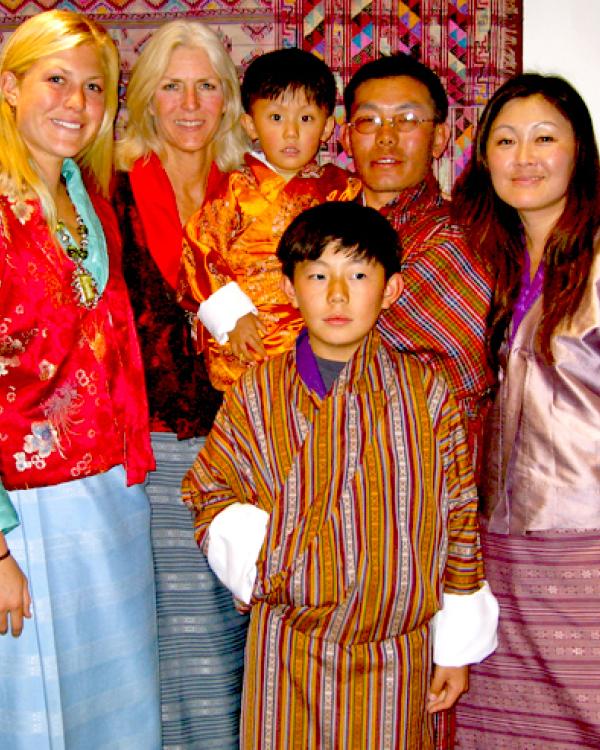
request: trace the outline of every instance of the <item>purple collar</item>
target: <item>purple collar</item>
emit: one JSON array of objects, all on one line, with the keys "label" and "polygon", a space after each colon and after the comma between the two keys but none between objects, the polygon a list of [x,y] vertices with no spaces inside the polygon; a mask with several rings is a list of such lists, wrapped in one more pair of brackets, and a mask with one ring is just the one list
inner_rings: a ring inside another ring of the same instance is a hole
[{"label": "purple collar", "polygon": [[513,312],[512,321],[509,337],[509,345],[512,347],[517,331],[525,316],[542,292],[544,277],[544,267],[543,258],[540,263],[532,280],[530,278],[530,270],[531,268],[529,254],[525,250],[525,254],[520,289]]},{"label": "purple collar", "polygon": [[321,399],[325,397],[327,393],[315,356],[311,347],[307,329],[303,328],[298,337],[296,343],[296,360],[298,371],[302,380],[308,389],[315,392]]}]

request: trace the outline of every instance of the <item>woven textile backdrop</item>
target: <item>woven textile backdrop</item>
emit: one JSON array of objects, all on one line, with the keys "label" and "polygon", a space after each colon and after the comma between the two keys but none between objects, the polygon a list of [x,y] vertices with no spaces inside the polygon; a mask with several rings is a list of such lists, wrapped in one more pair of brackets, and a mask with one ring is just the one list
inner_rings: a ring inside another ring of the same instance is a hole
[{"label": "woven textile backdrop", "polygon": [[[308,0],[75,0],[68,2],[5,0],[0,5],[0,42],[28,16],[53,7],[67,8],[88,14],[108,27],[119,46],[123,61],[123,94],[129,70],[136,55],[155,28],[165,21],[180,17],[194,18],[207,23],[220,32],[241,74],[250,60],[261,52],[284,46],[299,46],[322,57],[336,73],[340,92],[352,73],[365,61],[386,53],[397,51],[411,52],[432,67],[441,77],[449,93],[452,136],[447,153],[440,164],[439,177],[447,190],[463,166],[468,153],[478,115],[485,101],[506,78],[520,70],[522,55],[522,0]],[[323,157],[344,164],[346,159],[334,137]],[[335,112],[339,123],[344,117],[340,105]]]}]

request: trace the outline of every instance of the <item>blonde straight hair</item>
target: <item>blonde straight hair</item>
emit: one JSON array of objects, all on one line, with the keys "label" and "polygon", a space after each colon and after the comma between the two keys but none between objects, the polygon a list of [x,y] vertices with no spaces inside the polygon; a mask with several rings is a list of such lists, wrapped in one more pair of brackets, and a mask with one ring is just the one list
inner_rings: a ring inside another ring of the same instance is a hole
[{"label": "blonde straight hair", "polygon": [[[14,31],[0,52],[0,74],[10,70],[17,78],[23,77],[34,64],[42,58],[86,44],[93,44],[98,52],[105,81],[105,108],[103,120],[97,135],[76,157],[76,161],[95,181],[99,190],[107,196],[111,176],[113,147],[113,126],[118,104],[119,54],[107,31],[92,21],[77,13],[65,10],[50,10],[31,17]],[[56,206],[44,181],[35,165],[16,125],[15,112],[0,89],[0,192],[10,193],[22,199],[37,196],[41,202],[44,214],[50,226],[54,226],[56,219]]]},{"label": "blonde straight hair", "polygon": [[217,34],[201,22],[182,20],[174,20],[159,28],[144,47],[133,68],[127,90],[128,120],[124,136],[116,145],[116,169],[129,171],[140,157],[148,157],[152,151],[163,161],[165,155],[163,145],[158,137],[150,105],[175,49],[179,47],[195,48],[205,52],[223,88],[225,110],[218,129],[210,146],[210,156],[222,171],[229,171],[239,166],[250,144],[240,124],[242,110],[239,83],[235,67]]}]

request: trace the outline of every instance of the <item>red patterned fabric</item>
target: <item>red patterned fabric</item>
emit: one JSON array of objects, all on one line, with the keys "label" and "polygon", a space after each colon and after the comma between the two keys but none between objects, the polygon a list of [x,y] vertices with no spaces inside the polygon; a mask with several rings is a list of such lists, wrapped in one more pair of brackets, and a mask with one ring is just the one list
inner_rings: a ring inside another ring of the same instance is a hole
[{"label": "red patterned fabric", "polygon": [[90,310],[79,304],[72,283],[74,264],[52,238],[38,202],[17,202],[0,195],[0,421],[0,475],[7,490],[46,486],[103,472],[118,464],[125,464],[128,484],[141,482],[154,464],[150,448],[146,399],[141,360],[125,285],[120,271],[120,236],[110,204],[94,194],[92,200],[106,233],[110,264],[109,281],[96,307]]},{"label": "red patterned fabric", "polygon": [[[221,394],[210,385],[203,355],[197,353],[185,311],[177,304],[173,286],[180,264],[183,232],[171,184],[158,158],[153,157],[145,164],[136,163],[132,174],[118,173],[115,179],[113,199],[123,237],[123,271],[130,295],[141,348],[148,392],[151,429],[156,432],[174,432],[180,439],[207,435],[221,402]],[[215,166],[209,175],[209,186],[221,176]]]},{"label": "red patterned fabric", "polygon": [[488,365],[485,343],[486,319],[491,299],[490,282],[468,248],[464,234],[449,218],[449,203],[442,198],[435,178],[431,174],[423,183],[406,191],[381,210],[397,231],[402,245],[402,275],[405,287],[398,301],[390,309],[382,311],[378,321],[378,327],[383,337],[398,350],[414,353],[423,361],[445,377],[466,420],[470,446],[476,463],[479,456],[478,446],[489,392],[494,381],[492,372]]},{"label": "red patterned fabric", "polygon": [[[157,155],[153,153],[147,158],[140,158],[134,164],[129,177],[131,188],[148,249],[163,278],[174,291],[177,287],[180,265],[183,233],[176,203],[176,197],[169,179]],[[207,190],[211,192],[213,184],[221,177],[217,167],[213,162],[209,173]]]}]

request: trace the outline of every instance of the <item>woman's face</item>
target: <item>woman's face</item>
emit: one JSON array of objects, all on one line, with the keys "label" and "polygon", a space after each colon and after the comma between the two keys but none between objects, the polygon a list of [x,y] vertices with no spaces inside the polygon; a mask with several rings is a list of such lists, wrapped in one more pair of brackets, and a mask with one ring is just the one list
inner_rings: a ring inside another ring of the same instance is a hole
[{"label": "woman's face", "polygon": [[98,51],[93,44],[84,44],[77,47],[42,58],[32,65],[24,76],[17,78],[11,71],[3,73],[1,81],[2,89],[8,103],[15,108],[16,125],[29,151],[47,179],[54,180],[64,158],[77,156],[96,136],[103,120],[105,109],[104,75]]},{"label": "woman's face", "polygon": [[576,146],[574,134],[571,124],[556,108],[539,94],[530,97],[514,99],[503,106],[491,127],[486,146],[488,164],[494,190],[502,200],[517,210],[523,219],[539,218],[554,224],[563,211],[576,157]]},{"label": "woman's face", "polygon": [[204,151],[210,144],[218,129],[225,107],[222,84],[214,70],[206,53],[199,48],[180,46],[173,51],[169,63],[153,97],[151,108],[157,133],[168,154],[174,152],[180,155]]}]

